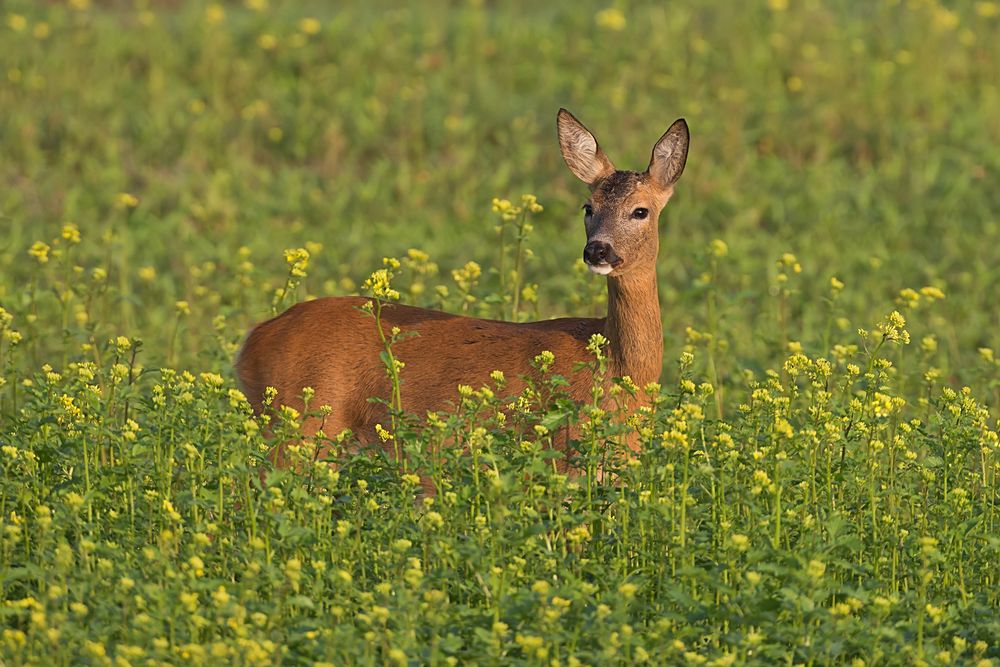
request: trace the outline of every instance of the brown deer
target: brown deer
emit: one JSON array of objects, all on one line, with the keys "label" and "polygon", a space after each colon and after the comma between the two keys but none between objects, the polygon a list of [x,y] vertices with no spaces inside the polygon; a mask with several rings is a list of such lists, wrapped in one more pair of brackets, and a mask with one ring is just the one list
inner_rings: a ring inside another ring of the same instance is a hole
[{"label": "brown deer", "polygon": [[[531,359],[546,349],[555,355],[553,371],[570,380],[569,393],[578,401],[589,401],[593,378],[591,373],[573,372],[579,362],[594,359],[586,349],[590,336],[600,332],[608,339],[609,378],[629,376],[640,387],[659,378],[662,362],[662,327],[657,288],[658,218],[685,166],[690,136],[684,119],[676,120],[653,147],[650,163],[644,172],[618,171],[591,133],[564,108],[556,117],[561,151],[569,170],[589,186],[591,195],[583,207],[587,241],[582,255],[592,272],[608,277],[608,313],[606,318],[563,318],[525,324],[463,317],[433,310],[394,304],[384,305],[380,314],[385,332],[393,327],[418,335],[405,337],[393,346],[393,354],[403,362],[402,405],[406,412],[421,415],[457,404],[457,385],[484,386],[493,370],[504,371],[510,392],[519,392],[532,372]],[[383,349],[371,314],[361,311],[367,297],[331,297],[300,303],[256,327],[249,334],[236,361],[237,378],[256,411],[263,410],[262,399],[267,386],[277,389],[275,403],[303,410],[302,389],[310,386],[315,392],[310,406],[331,406],[323,428],[328,435],[351,429],[360,442],[376,442],[375,424],[388,424],[387,408],[369,397],[389,399],[390,385],[380,354]],[[276,466],[286,464],[281,444],[271,455]],[[318,419],[303,425],[307,436],[319,428]]]}]

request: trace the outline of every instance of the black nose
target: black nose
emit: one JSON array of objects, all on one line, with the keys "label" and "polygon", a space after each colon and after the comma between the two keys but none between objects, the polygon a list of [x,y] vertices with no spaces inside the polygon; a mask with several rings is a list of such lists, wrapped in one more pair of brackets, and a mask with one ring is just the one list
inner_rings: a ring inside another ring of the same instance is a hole
[{"label": "black nose", "polygon": [[613,264],[618,261],[618,257],[610,244],[602,241],[591,241],[585,246],[583,254],[584,261],[590,265]]}]

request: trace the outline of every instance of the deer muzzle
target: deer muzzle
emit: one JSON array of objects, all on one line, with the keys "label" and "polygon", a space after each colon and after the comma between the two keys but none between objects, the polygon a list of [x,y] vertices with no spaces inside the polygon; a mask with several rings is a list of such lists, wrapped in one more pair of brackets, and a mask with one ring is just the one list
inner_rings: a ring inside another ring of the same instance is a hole
[{"label": "deer muzzle", "polygon": [[623,261],[616,253],[612,245],[604,241],[594,240],[587,243],[583,252],[583,258],[591,271],[600,275],[606,275],[619,266]]}]

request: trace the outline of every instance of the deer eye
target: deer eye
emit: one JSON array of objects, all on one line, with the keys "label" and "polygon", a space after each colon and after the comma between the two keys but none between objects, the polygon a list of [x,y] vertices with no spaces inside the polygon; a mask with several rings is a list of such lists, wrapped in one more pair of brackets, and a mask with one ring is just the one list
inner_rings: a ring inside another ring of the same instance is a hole
[{"label": "deer eye", "polygon": [[632,214],[632,218],[642,220],[647,218],[649,213],[648,208],[635,208]]},{"label": "deer eye", "polygon": [[582,207],[585,214],[585,216],[590,216],[593,214],[593,210],[591,205],[590,204],[586,204]]}]

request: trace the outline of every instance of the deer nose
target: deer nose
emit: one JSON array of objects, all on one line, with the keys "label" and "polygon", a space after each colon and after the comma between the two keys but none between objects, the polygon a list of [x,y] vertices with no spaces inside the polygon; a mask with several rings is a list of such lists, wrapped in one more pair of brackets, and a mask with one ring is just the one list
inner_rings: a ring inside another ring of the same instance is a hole
[{"label": "deer nose", "polygon": [[620,263],[620,259],[610,244],[602,241],[591,241],[584,247],[583,257],[585,262],[592,266],[609,264],[613,266]]}]

